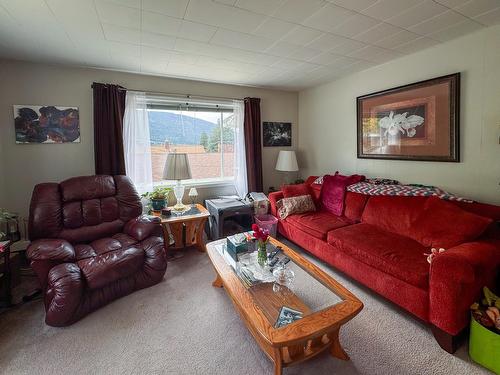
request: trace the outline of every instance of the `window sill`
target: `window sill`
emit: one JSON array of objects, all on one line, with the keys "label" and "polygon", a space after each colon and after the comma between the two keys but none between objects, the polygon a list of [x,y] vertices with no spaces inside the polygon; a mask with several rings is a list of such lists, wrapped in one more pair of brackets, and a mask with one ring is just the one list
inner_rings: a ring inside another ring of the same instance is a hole
[{"label": "window sill", "polygon": [[[234,186],[236,181],[232,179],[224,180],[220,180],[206,180],[188,181],[190,180],[181,181],[181,184],[186,187],[208,188],[213,187],[219,187]],[[162,181],[160,182],[154,183],[154,187],[160,186],[173,188],[177,184],[172,181]]]}]

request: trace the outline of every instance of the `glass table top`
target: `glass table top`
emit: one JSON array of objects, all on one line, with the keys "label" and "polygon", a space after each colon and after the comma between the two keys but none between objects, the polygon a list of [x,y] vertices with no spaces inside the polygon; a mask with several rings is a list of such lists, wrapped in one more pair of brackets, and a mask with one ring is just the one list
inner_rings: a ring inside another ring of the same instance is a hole
[{"label": "glass table top", "polygon": [[[215,247],[219,253],[231,267],[245,288],[249,291],[253,298],[264,314],[271,325],[278,328],[291,324],[304,317],[337,304],[343,300],[335,291],[325,285],[318,279],[305,267],[287,257],[283,251],[277,253],[278,262],[272,266],[268,265],[262,266],[257,262],[257,251],[238,254],[238,259],[236,263],[227,252],[225,240],[217,241]],[[273,244],[267,243],[268,256],[277,249]],[[282,264],[286,259],[290,259],[283,268]]]}]

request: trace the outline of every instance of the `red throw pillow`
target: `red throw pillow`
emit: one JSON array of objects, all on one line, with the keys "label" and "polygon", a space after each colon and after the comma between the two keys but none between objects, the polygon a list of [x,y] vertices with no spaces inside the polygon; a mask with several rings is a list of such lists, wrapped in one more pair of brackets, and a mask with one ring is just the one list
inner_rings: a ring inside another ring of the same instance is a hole
[{"label": "red throw pillow", "polygon": [[472,241],[481,235],[491,223],[492,219],[477,215],[466,211],[449,202],[444,201],[437,197],[430,197],[425,204],[423,212],[416,219],[414,225],[414,232],[411,237],[425,246],[448,248],[456,246],[462,243]]},{"label": "red throw pillow", "polygon": [[364,180],[364,176],[358,175],[346,176],[340,175],[337,171],[334,176],[329,175],[325,175],[323,179],[323,186],[321,192],[321,203],[325,210],[337,216],[342,216],[344,208],[344,199],[346,191],[346,187],[350,185]]},{"label": "red throw pillow", "polygon": [[308,185],[304,183],[301,184],[285,185],[282,186],[282,190],[284,198],[296,197],[297,196],[310,195],[310,191]]}]

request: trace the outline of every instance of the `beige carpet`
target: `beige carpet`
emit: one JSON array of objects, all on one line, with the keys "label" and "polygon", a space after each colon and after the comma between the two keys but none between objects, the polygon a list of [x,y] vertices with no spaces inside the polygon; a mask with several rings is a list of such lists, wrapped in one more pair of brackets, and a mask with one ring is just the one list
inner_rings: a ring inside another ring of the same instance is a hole
[{"label": "beige carpet", "polygon": [[[214,273],[207,255],[190,249],[185,256],[169,264],[165,280],[156,286],[138,292],[114,302],[67,328],[54,328],[46,326],[43,321],[44,315],[42,301],[34,301],[0,315],[0,374],[186,374],[249,375],[272,374],[272,364],[261,351],[235,312],[230,300],[224,290],[211,287]],[[338,272],[321,265],[365,303],[364,310],[341,330],[341,341],[352,360],[348,362],[339,361],[325,353],[307,362],[284,370],[284,375],[301,374],[474,374],[490,374],[470,361],[465,345],[453,356],[440,349],[427,328],[406,314]]]}]

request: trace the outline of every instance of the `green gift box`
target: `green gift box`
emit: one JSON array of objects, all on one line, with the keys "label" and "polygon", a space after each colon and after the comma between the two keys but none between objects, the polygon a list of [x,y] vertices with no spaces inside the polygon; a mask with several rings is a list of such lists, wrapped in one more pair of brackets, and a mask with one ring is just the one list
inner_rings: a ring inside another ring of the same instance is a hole
[{"label": "green gift box", "polygon": [[247,242],[246,237],[243,233],[239,233],[232,236],[227,237],[227,251],[236,262],[238,260],[237,255],[237,254],[245,252],[248,250],[248,246]]},{"label": "green gift box", "polygon": [[469,342],[469,355],[474,361],[497,374],[500,374],[500,334],[495,333],[484,327],[476,321],[474,317],[471,317],[471,322]]}]

